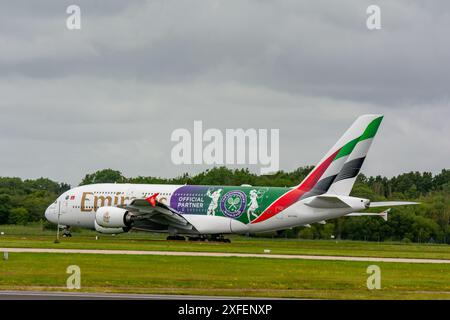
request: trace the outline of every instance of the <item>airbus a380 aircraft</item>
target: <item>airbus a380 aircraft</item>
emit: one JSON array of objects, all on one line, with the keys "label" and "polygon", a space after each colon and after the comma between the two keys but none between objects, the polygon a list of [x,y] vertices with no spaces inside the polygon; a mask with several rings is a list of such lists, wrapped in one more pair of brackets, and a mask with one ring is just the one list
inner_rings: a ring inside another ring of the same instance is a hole
[{"label": "airbus a380 aircraft", "polygon": [[380,215],[386,218],[386,211],[379,213],[359,213],[367,208],[415,204],[415,202],[372,202],[368,199],[358,198],[349,195],[383,117],[382,115],[364,115],[359,117],[300,184],[290,188],[282,187],[225,186],[128,184],[95,184],[76,187],[64,193],[46,210],[45,215],[50,222],[57,223],[66,227],[74,226],[94,229],[101,233],[118,234],[132,229],[139,230],[170,233],[168,239],[184,239],[183,235],[187,235],[195,239],[207,239],[223,240],[223,234],[245,234],[281,230],[313,223],[325,223],[325,220],[346,216]]}]

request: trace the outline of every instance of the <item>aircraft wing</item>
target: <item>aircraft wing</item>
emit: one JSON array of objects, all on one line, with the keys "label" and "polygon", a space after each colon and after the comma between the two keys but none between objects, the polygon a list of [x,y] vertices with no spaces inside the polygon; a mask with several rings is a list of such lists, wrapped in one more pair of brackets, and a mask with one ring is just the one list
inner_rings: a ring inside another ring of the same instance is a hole
[{"label": "aircraft wing", "polygon": [[132,228],[136,230],[155,231],[173,231],[181,233],[214,234],[235,232],[242,233],[248,232],[248,226],[241,222],[227,217],[208,215],[186,215],[173,208],[157,199],[158,194],[154,194],[147,198],[134,199],[128,204],[120,206],[120,208],[127,210],[133,215],[132,220],[133,221]]},{"label": "aircraft wing", "polygon": [[127,210],[132,213],[138,217],[137,221],[144,225],[146,220],[155,223],[163,225],[172,226],[176,228],[187,229],[192,229],[193,227],[183,216],[181,213],[166,204],[161,202],[156,199],[157,194],[146,198],[140,198],[132,200],[129,204],[125,205],[121,205],[120,207]]}]

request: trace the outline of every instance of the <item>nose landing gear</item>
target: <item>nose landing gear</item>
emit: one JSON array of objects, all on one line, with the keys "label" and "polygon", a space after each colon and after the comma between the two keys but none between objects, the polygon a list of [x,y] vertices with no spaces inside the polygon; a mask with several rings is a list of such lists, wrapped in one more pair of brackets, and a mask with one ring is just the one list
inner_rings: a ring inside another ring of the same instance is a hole
[{"label": "nose landing gear", "polygon": [[72,237],[70,230],[70,227],[68,226],[63,228],[62,236],[65,237]]}]

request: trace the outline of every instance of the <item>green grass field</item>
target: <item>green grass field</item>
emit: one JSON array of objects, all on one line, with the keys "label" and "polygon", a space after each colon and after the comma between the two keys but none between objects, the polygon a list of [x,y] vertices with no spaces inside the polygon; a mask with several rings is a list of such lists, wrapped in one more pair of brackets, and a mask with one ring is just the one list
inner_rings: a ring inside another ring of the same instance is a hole
[{"label": "green grass field", "polygon": [[68,254],[11,253],[8,261],[0,261],[0,289],[37,290],[65,290],[67,276],[66,269],[69,265],[78,265],[81,269],[81,290],[100,292],[186,294],[256,297],[315,298],[352,299],[450,299],[450,278],[448,265],[376,263],[381,269],[381,290],[368,290],[366,286],[367,277],[366,268],[371,263],[354,262],[290,260],[255,258],[176,257],[158,256],[123,256]]},{"label": "green grass field", "polygon": [[[216,295],[223,296],[349,299],[450,299],[450,264],[383,263],[252,258],[240,258],[119,255],[11,253],[10,253],[8,261],[0,260],[0,290],[66,290],[66,268],[70,265],[78,265],[81,269],[81,291],[102,292],[180,294]],[[429,258],[450,259],[450,245],[387,243],[376,243],[345,241],[311,241],[292,239],[262,239],[234,236],[231,244],[169,241],[163,240],[165,236],[145,233],[133,233],[114,236],[103,235],[95,241],[95,233],[88,231],[73,233],[73,238],[61,238],[61,243],[54,244],[54,232],[44,231],[37,225],[23,227],[11,226],[0,226],[0,247],[74,248],[91,249],[113,249],[263,253],[264,249],[270,249],[273,254],[297,254]],[[371,263],[381,267],[381,290],[368,290],[366,286],[367,276],[366,269]]]},{"label": "green grass field", "polygon": [[54,244],[55,232],[42,231],[38,225],[24,227],[16,226],[0,226],[0,231],[6,233],[0,236],[0,247],[18,247],[90,249],[150,250],[167,251],[195,251],[249,253],[263,253],[266,249],[275,254],[339,255],[346,256],[377,257],[412,258],[450,259],[450,246],[434,244],[411,244],[399,243],[317,240],[279,239],[271,239],[253,238],[238,236],[231,236],[232,244],[206,242],[170,241],[165,241],[165,235],[152,234],[143,232],[122,234],[116,236],[106,235],[100,235],[99,240],[95,240],[96,233],[84,230],[78,234],[74,232],[72,238],[62,238],[59,244]]}]

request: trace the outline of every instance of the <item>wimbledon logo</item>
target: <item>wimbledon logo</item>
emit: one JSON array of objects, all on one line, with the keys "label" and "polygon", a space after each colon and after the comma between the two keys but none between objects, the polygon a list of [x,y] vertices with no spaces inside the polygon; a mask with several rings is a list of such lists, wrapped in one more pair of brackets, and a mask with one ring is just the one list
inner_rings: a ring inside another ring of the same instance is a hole
[{"label": "wimbledon logo", "polygon": [[227,193],[222,197],[220,205],[221,211],[227,216],[232,218],[236,218],[240,216],[244,212],[246,205],[246,196],[244,192],[237,190],[231,191]]}]

